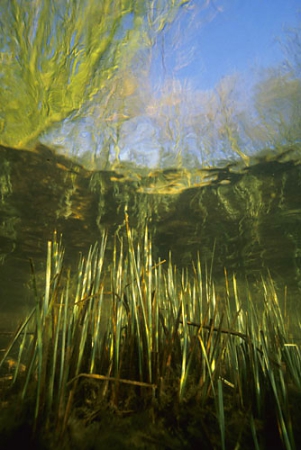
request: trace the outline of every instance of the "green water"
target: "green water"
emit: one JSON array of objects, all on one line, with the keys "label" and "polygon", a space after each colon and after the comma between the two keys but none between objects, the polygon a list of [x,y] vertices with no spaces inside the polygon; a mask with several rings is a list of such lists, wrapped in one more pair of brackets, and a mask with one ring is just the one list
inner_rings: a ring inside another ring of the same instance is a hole
[{"label": "green water", "polygon": [[152,237],[154,260],[172,258],[173,263],[180,269],[186,267],[193,271],[193,263],[199,255],[205,271],[210,272],[223,295],[225,269],[229,277],[236,274],[241,289],[251,289],[260,302],[262,294],[261,277],[271,276],[280,300],[288,315],[301,306],[301,198],[300,194],[301,170],[300,160],[296,156],[301,149],[288,150],[278,157],[254,161],[250,167],[243,169],[235,165],[207,170],[183,170],[175,169],[151,172],[146,170],[128,170],[121,165],[113,171],[91,171],[41,145],[35,152],[15,150],[4,147],[0,147],[0,305],[1,309],[0,329],[5,330],[15,326],[35,301],[32,285],[34,271],[39,295],[43,296],[47,241],[52,239],[54,230],[63,235],[63,242],[66,249],[65,264],[75,270],[80,252],[87,253],[89,246],[99,239],[103,230],[108,230],[107,262],[109,266],[115,239],[120,239],[125,235],[124,214],[127,210],[134,237],[137,241],[142,240],[147,222]]}]

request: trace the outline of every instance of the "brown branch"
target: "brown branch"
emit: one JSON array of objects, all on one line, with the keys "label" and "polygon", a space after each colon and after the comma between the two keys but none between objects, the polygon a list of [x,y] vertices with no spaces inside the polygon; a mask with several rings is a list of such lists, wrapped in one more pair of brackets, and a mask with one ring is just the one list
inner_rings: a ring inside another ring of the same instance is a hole
[{"label": "brown branch", "polygon": [[[219,332],[224,334],[228,334],[239,337],[243,339],[248,342],[250,341],[250,337],[247,335],[243,333],[236,331],[214,327],[213,327],[209,325],[204,325],[194,322],[187,321],[186,324],[194,327],[201,328],[211,331]],[[180,321],[181,324],[183,324],[183,321]]]},{"label": "brown branch", "polygon": [[70,384],[76,380],[82,377],[87,378],[102,380],[107,381],[113,381],[121,383],[127,384],[144,387],[157,388],[157,385],[144,382],[137,381],[131,380],[123,379],[96,374],[93,374],[81,373],[69,381],[67,384]]},{"label": "brown branch", "polygon": [[[198,328],[202,328],[211,331],[219,332],[225,334],[236,336],[241,338],[248,343],[252,344],[257,351],[262,355],[264,355],[264,352],[254,344],[251,338],[246,334],[236,331],[214,327],[213,327],[209,325],[203,325],[195,322],[191,322],[187,321],[187,325],[193,326]],[[269,356],[269,360],[277,367],[281,369],[282,368],[280,364],[273,358]],[[183,324],[183,321],[180,321],[181,324]]]}]

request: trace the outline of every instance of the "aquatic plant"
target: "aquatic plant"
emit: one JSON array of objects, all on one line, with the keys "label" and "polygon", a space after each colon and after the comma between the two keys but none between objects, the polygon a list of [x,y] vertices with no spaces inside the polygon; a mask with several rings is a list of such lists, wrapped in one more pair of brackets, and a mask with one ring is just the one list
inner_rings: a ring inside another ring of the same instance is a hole
[{"label": "aquatic plant", "polygon": [[[125,217],[126,239],[116,236],[112,255],[107,248],[107,232],[103,233],[101,241],[90,247],[87,257],[81,254],[75,276],[63,265],[64,253],[62,238],[55,233],[48,246],[44,294],[40,296],[35,285],[35,276],[33,268],[33,281],[36,304],[29,315],[16,331],[0,362],[1,376],[6,375],[4,397],[9,399],[13,391],[17,396],[19,409],[26,408],[29,401],[33,436],[37,436],[42,430],[64,440],[70,431],[70,425],[77,417],[85,426],[99,422],[110,413],[126,417],[140,411],[147,411],[150,423],[159,423],[179,436],[179,448],[190,448],[191,442],[208,442],[208,448],[269,448],[270,443],[265,433],[268,427],[273,429],[277,443],[287,449],[294,449],[296,420],[292,406],[292,396],[301,396],[301,358],[300,347],[289,339],[287,326],[284,320],[272,279],[269,275],[262,278],[262,305],[255,305],[248,290],[242,295],[239,291],[235,274],[231,279],[225,270],[225,284],[221,294],[212,277],[212,269],[203,268],[199,257],[194,263],[192,272],[184,268],[180,273],[171,261],[153,261],[151,236],[146,225],[143,242],[134,242],[127,213]],[[6,361],[14,355],[15,361],[13,372],[5,373]]]}]

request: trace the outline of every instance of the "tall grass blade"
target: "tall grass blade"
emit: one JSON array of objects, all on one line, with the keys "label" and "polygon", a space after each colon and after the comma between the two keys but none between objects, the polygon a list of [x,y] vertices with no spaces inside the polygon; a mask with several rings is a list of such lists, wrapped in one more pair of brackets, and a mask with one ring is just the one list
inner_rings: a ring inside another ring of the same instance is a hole
[{"label": "tall grass blade", "polygon": [[222,450],[226,450],[225,439],[225,420],[224,411],[223,390],[223,383],[221,379],[217,379],[218,391],[218,418],[221,436],[221,440]]}]

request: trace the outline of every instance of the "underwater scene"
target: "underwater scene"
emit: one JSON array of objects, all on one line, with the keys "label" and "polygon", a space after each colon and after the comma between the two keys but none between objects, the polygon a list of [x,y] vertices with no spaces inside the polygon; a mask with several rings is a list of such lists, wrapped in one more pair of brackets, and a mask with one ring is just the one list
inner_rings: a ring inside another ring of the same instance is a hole
[{"label": "underwater scene", "polygon": [[[261,30],[255,11],[269,15],[273,1],[264,6],[255,0],[253,10],[234,2],[176,0],[81,0],[60,2],[16,0],[0,4],[0,58],[1,62],[0,85],[0,449],[20,445],[37,450],[162,449],[274,449],[295,450],[301,447],[301,100],[300,23],[295,24],[295,0],[274,16],[269,27],[283,26],[284,14],[290,26],[282,36],[282,56],[276,54],[249,78],[250,66],[231,72],[228,63],[219,60],[209,78],[206,74],[206,35],[213,45],[216,29],[243,21],[253,27],[251,34]],[[203,42],[204,60],[196,66],[198,41]],[[222,44],[219,38],[217,48],[208,47],[211,56]],[[241,35],[233,36],[236,49]]]},{"label": "underwater scene", "polygon": [[[49,439],[66,439],[70,444],[98,441],[109,448],[156,448],[187,448],[205,442],[205,448],[218,448],[221,439],[234,445],[239,441],[244,448],[267,448],[293,438],[300,419],[301,346],[300,317],[301,196],[296,196],[296,187],[301,185],[301,160],[293,158],[301,152],[299,147],[288,149],[273,160],[260,160],[243,170],[235,165],[198,170],[177,170],[135,171],[120,167],[112,171],[90,171],[41,145],[33,152],[1,147],[2,185],[1,222],[1,389],[3,413],[17,401],[23,434],[31,433],[31,428]],[[77,427],[82,427],[81,437],[77,437]]]}]

